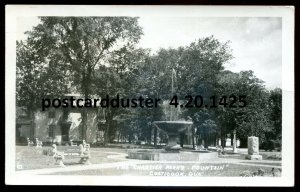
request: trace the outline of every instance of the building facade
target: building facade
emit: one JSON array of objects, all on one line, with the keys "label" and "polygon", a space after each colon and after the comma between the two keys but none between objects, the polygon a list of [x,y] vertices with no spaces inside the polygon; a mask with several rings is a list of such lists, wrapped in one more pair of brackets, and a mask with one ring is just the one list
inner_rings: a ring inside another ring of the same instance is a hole
[{"label": "building facade", "polygon": [[[37,138],[45,143],[51,143],[64,144],[69,143],[72,141],[82,141],[82,118],[80,109],[77,108],[73,109],[60,109],[50,108],[45,111],[36,110],[33,114],[32,118],[24,116],[19,117],[16,122],[16,136],[17,142],[21,142],[28,138],[32,140]],[[91,143],[96,142],[97,132],[98,131],[97,114],[98,113],[97,109],[91,109],[87,111],[87,125],[86,138],[87,142]]]}]

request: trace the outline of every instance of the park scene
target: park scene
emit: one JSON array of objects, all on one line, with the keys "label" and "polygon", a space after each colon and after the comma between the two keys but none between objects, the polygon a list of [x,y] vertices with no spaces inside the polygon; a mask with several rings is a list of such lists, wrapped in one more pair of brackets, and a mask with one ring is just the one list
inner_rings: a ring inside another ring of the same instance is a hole
[{"label": "park scene", "polygon": [[[281,78],[275,71],[281,67],[281,20],[277,18],[232,18],[208,19],[183,18],[162,19],[157,21],[136,17],[37,17],[18,20],[21,35],[16,41],[16,143],[15,166],[18,173],[32,175],[65,175],[198,177],[280,177],[282,170],[282,101]],[[271,58],[264,50],[276,49],[279,56]],[[245,26],[237,29],[234,25]],[[207,20],[214,25],[207,24]]]}]

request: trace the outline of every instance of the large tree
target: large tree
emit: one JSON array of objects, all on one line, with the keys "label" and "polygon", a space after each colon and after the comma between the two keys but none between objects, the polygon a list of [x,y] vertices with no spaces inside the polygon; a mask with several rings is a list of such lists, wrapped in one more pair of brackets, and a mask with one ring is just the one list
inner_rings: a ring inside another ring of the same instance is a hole
[{"label": "large tree", "polygon": [[[139,70],[141,65],[147,61],[144,61],[148,58],[149,50],[141,49],[136,49],[133,47],[124,47],[111,53],[111,55],[107,58],[108,66],[102,66],[95,71],[95,75],[93,80],[95,84],[95,87],[93,87],[95,94],[101,97],[106,97],[106,95],[113,97],[119,95],[120,98],[137,98],[140,96],[146,96],[137,89]],[[105,109],[106,130],[105,131],[105,145],[109,140],[109,135],[112,134],[112,123],[115,119],[113,118],[118,118],[122,121],[130,118],[134,121],[131,114],[135,111],[127,108],[118,107],[114,108],[110,107]]]},{"label": "large tree", "polygon": [[[222,96],[223,95],[227,96],[227,105],[233,101],[229,96],[234,95],[237,99],[235,106],[235,108],[219,106],[216,110],[218,121],[221,127],[221,135],[224,141],[224,136],[229,133],[231,133],[236,130],[237,135],[241,142],[241,146],[246,146],[247,136],[256,136],[260,137],[262,142],[265,138],[265,133],[271,130],[270,118],[269,117],[270,110],[268,98],[269,98],[268,92],[265,88],[262,80],[259,79],[255,76],[253,71],[242,71],[239,73],[234,73],[229,71],[225,71],[219,75],[219,77],[217,89],[218,95]],[[244,107],[240,107],[237,105],[241,105],[240,98],[241,96],[245,98],[246,106]]]},{"label": "large tree", "polygon": [[[178,86],[178,92],[184,95],[190,94],[195,95],[203,93],[213,91],[209,87],[214,87],[217,83],[217,77],[220,72],[224,70],[224,65],[230,61],[233,57],[232,55],[232,51],[229,45],[230,42],[221,42],[213,36],[209,36],[211,37],[202,38],[190,44],[189,46],[185,47],[183,52],[176,66],[175,70],[177,74]],[[202,91],[204,87],[206,90]]]},{"label": "large tree", "polygon": [[269,140],[276,140],[280,143],[281,143],[282,131],[282,91],[280,88],[276,88],[272,90],[271,89],[269,96],[268,102],[269,102],[270,113],[270,117],[272,129],[267,132],[266,135],[266,139]]},{"label": "large tree", "polygon": [[[63,63],[68,69],[67,75],[71,77],[71,82],[77,89],[85,98],[89,98],[92,93],[91,85],[93,76],[96,69],[103,65],[107,64],[107,58],[113,51],[127,47],[138,42],[142,33],[141,27],[138,26],[137,18],[127,17],[41,17],[41,23],[28,32],[29,36],[27,41],[31,46],[31,48],[39,53],[37,57],[46,58],[50,57],[55,57],[57,62]],[[86,131],[87,127],[86,123],[87,117],[87,112],[84,108],[82,111],[82,138],[86,140]]]},{"label": "large tree", "polygon": [[[17,45],[16,70],[16,96],[17,106],[25,107],[29,116],[31,119],[31,126],[33,131],[34,131],[34,112],[39,109],[41,109],[42,99],[49,96],[54,97],[60,97],[61,93],[68,90],[67,81],[64,77],[65,67],[60,63],[55,62],[57,58],[50,56],[46,58],[39,55],[40,54],[39,50],[33,48],[33,45],[29,42],[17,41]],[[34,132],[31,133],[31,137],[34,137]],[[54,67],[53,63],[57,64]]]},{"label": "large tree", "polygon": [[[185,100],[184,96],[189,95],[201,95],[205,98],[209,98],[209,96],[214,95],[214,85],[217,84],[217,75],[224,69],[224,65],[232,58],[231,50],[229,46],[229,42],[222,43],[212,36],[206,38],[202,38],[186,46],[178,47],[180,48],[161,49],[153,55],[141,66],[138,78],[137,84],[140,88],[138,92],[143,92],[154,97],[158,97],[164,100],[170,101],[174,95],[178,95],[178,99]],[[192,117],[195,125],[197,124],[199,130],[202,122],[196,122],[195,114],[201,110],[198,108],[188,108],[187,110],[181,109],[182,114],[165,116],[162,113],[160,118],[164,120]],[[178,110],[172,105],[167,108],[177,114]],[[155,118],[149,118],[147,120],[160,119],[149,114],[148,118],[151,116]]]}]

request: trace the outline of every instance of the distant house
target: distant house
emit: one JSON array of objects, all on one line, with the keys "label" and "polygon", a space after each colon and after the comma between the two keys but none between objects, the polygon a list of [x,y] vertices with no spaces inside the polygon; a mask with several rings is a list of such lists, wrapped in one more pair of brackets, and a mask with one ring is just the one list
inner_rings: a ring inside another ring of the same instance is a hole
[{"label": "distant house", "polygon": [[[70,141],[82,141],[82,121],[81,112],[82,108],[70,108],[72,107],[64,108],[49,108],[44,111],[40,110],[36,110],[34,113],[34,118],[32,118],[26,113],[26,109],[22,107],[17,107],[16,132],[16,142],[19,143],[26,141],[27,137],[34,141],[34,138],[37,138],[45,143],[54,143],[63,144],[70,143]],[[98,134],[98,126],[104,123],[98,123],[97,115],[102,108],[87,108],[87,126],[86,139],[88,143],[92,143],[97,141],[97,136],[100,137],[104,134]]]},{"label": "distant house", "polygon": [[16,143],[22,143],[26,142],[26,138],[32,138],[34,134],[32,128],[31,130],[32,122],[30,117],[27,112],[26,114],[26,109],[23,107],[17,107],[16,110],[16,118],[17,116],[16,123]]}]

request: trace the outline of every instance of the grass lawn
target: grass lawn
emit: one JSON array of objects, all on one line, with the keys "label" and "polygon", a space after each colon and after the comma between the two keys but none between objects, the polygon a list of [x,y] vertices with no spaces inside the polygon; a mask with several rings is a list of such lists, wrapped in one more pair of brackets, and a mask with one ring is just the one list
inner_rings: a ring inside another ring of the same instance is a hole
[{"label": "grass lawn", "polygon": [[[237,154],[233,155],[227,155],[220,158],[224,158],[224,162],[213,162],[185,163],[180,163],[172,164],[176,167],[180,167],[183,169],[170,169],[170,163],[157,162],[144,162],[141,164],[136,165],[132,164],[127,167],[119,167],[96,169],[89,169],[77,171],[66,170],[61,172],[50,173],[54,175],[92,175],[115,176],[127,175],[138,176],[234,176],[238,177],[242,173],[246,171],[251,172],[255,172],[259,169],[263,169],[266,175],[271,175],[271,171],[272,167],[266,167],[262,165],[281,166],[281,162],[253,162],[249,161],[244,166],[242,162],[238,164],[234,163],[240,161],[225,161],[233,158],[245,160],[245,154]],[[54,164],[55,162],[53,156],[44,154],[46,150],[51,150],[51,147],[45,147],[41,148],[22,146],[16,146],[16,170],[25,170],[49,168],[57,168],[58,166]],[[97,164],[118,162],[125,161],[122,159],[112,159],[107,157],[115,153],[126,153],[126,149],[118,148],[91,148],[91,158],[90,160],[92,164]],[[79,162],[80,158],[70,158],[66,157],[64,161],[65,165],[69,167],[74,166],[80,166]],[[270,156],[279,155],[271,152],[262,154],[264,159],[266,159]],[[162,166],[160,170],[146,168],[151,165]],[[147,166],[142,168],[138,166]]]},{"label": "grass lawn", "polygon": [[[282,160],[281,157],[281,152],[270,152],[260,151],[259,154],[262,155],[262,159],[265,160],[281,161]],[[227,154],[219,156],[220,158],[237,159],[245,160],[247,154],[241,153],[237,154]]]},{"label": "grass lawn", "polygon": [[270,165],[273,166],[271,165],[276,166],[280,166],[283,164],[279,163],[274,163],[260,162],[251,161],[249,162],[242,162],[240,163],[245,163],[250,164],[248,163],[253,164],[257,164],[266,165]]},{"label": "grass lawn", "polygon": [[49,156],[43,155],[43,149],[44,149],[48,148],[46,147],[41,148],[22,146],[16,146],[16,170],[21,170],[36,169],[57,167],[58,166],[54,165],[55,162],[53,157],[51,156]]},{"label": "grass lawn", "polygon": [[[56,165],[54,165],[55,161],[53,157],[54,156],[45,155],[43,154],[43,150],[51,149],[51,147],[45,147],[41,148],[22,146],[16,146],[16,170],[28,170],[33,169],[52,168],[59,167]],[[111,154],[105,152],[125,152],[125,150],[124,149],[110,148],[91,148],[91,157],[90,162],[93,164],[109,163],[113,162],[117,162],[120,160],[110,159],[106,157]],[[67,156],[64,161],[66,166],[67,165],[79,165],[79,158],[70,158],[70,160]]]}]

